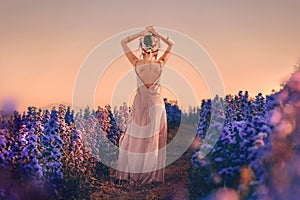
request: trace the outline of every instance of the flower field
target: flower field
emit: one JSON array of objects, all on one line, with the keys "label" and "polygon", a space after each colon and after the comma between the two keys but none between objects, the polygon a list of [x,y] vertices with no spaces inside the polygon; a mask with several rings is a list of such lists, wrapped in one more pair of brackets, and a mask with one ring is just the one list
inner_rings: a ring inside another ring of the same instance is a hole
[{"label": "flower field", "polygon": [[[235,95],[228,95],[223,98],[217,96],[213,99],[203,100],[201,105],[187,113],[183,113],[176,104],[172,104],[165,99],[168,125],[168,143],[172,140],[181,123],[193,119],[197,119],[197,127],[190,126],[185,129],[195,133],[194,142],[183,156],[185,161],[181,163],[176,161],[172,166],[168,178],[169,182],[176,178],[175,170],[182,166],[184,178],[173,181],[174,185],[147,186],[147,195],[143,192],[135,194],[137,199],[176,199],[176,195],[171,196],[167,193],[162,193],[158,196],[153,194],[159,191],[158,187],[170,191],[183,190],[185,198],[196,199],[259,199],[295,199],[299,191],[300,174],[299,165],[299,146],[300,142],[299,131],[299,95],[297,77],[299,72],[295,72],[292,76],[289,83],[281,91],[265,96],[260,93],[251,98],[247,91],[241,91]],[[30,107],[23,114],[16,111],[1,111],[0,120],[0,199],[93,199],[93,195],[102,193],[96,198],[103,199],[115,198],[124,199],[126,195],[138,190],[126,184],[121,186],[113,181],[112,170],[103,163],[114,163],[119,156],[112,149],[114,145],[118,146],[118,142],[131,109],[125,103],[122,107],[112,109],[108,104],[103,108],[99,106],[97,110],[91,110],[87,108],[79,112],[75,112],[64,105],[60,105],[49,110]],[[114,196],[117,189],[124,192],[125,196]]]}]

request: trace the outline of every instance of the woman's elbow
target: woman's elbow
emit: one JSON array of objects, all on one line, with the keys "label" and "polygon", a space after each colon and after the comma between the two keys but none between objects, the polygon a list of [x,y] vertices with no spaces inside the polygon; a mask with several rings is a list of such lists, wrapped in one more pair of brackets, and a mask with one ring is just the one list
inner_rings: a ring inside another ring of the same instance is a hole
[{"label": "woman's elbow", "polygon": [[123,45],[127,44],[128,41],[127,38],[125,38],[121,40],[121,45]]}]

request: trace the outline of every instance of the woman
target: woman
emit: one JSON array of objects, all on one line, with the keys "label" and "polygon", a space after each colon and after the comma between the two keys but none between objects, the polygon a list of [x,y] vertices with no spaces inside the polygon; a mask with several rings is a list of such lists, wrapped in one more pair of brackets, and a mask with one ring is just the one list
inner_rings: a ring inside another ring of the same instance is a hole
[{"label": "woman", "polygon": [[[146,30],[128,37],[122,40],[121,44],[126,56],[134,67],[137,79],[137,91],[127,123],[119,142],[119,155],[117,171],[117,179],[122,180],[130,180],[131,183],[164,183],[164,167],[166,159],[166,148],[165,150],[167,135],[167,124],[165,106],[164,101],[160,93],[160,86],[159,82],[162,72],[163,65],[167,62],[173,43],[168,39],[159,34],[152,26],[147,26]],[[128,43],[140,37],[141,60],[134,55],[128,46]],[[158,52],[160,45],[160,40],[164,41],[168,46],[166,50],[160,58],[158,58]]]}]

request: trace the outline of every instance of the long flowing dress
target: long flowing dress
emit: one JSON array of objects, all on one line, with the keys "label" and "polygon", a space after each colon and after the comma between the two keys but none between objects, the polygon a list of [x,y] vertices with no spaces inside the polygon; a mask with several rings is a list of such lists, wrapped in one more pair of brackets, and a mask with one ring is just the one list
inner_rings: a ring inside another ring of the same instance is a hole
[{"label": "long flowing dress", "polygon": [[160,182],[165,183],[164,175],[165,171],[167,134],[167,119],[164,101],[160,93],[161,88],[160,81],[162,70],[160,65],[160,73],[157,79],[154,81],[152,86],[148,88],[144,83],[138,72],[139,68],[143,70],[141,66],[135,67],[135,71],[137,79],[137,92],[135,96],[129,118],[126,124],[125,132],[121,137],[119,143],[119,155],[117,165],[117,178],[121,180],[127,180],[132,179],[143,184],[144,183]]}]

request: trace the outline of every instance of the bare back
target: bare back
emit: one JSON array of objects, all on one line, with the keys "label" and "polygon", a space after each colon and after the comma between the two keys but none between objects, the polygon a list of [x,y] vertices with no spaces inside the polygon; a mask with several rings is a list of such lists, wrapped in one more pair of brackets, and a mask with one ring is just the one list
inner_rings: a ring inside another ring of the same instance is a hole
[{"label": "bare back", "polygon": [[150,88],[157,79],[158,79],[161,74],[162,70],[161,63],[160,63],[157,61],[149,63],[145,63],[145,61],[143,60],[138,60],[135,67],[138,74],[140,78],[144,83],[146,87]]}]

